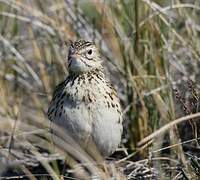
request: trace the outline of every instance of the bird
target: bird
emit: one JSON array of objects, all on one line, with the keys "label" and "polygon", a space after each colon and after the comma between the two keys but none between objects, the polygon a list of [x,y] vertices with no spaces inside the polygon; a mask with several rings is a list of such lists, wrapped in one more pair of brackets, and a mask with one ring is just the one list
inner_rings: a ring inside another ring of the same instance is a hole
[{"label": "bird", "polygon": [[96,45],[92,42],[84,40],[78,40],[70,43],[67,58],[68,74],[64,81],[57,85],[54,91],[52,99],[48,108],[48,112],[47,113],[48,119],[57,125],[61,126],[74,140],[82,145],[88,146],[90,140],[92,140],[100,153],[103,157],[107,157],[114,153],[120,144],[123,130],[123,121],[122,112],[119,99],[116,91],[109,81],[106,77],[104,72],[103,61],[99,50]]}]

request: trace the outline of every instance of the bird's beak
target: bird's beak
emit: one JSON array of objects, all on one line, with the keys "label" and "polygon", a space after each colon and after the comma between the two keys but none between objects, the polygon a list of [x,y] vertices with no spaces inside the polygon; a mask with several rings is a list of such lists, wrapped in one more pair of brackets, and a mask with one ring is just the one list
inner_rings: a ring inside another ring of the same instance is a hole
[{"label": "bird's beak", "polygon": [[70,54],[68,57],[68,67],[70,67],[73,63],[73,65],[78,63],[80,58],[81,58],[79,54]]},{"label": "bird's beak", "polygon": [[80,55],[78,54],[72,54],[70,55],[69,56],[69,60],[76,60],[80,58]]}]

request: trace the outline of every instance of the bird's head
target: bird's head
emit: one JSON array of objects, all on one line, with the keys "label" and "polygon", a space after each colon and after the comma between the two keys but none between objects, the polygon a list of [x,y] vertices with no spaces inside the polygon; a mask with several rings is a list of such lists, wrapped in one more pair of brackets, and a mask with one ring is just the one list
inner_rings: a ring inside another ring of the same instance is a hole
[{"label": "bird's head", "polygon": [[68,56],[68,67],[69,73],[78,74],[86,73],[95,69],[101,68],[102,67],[101,62],[102,62],[98,48],[92,43],[88,41],[82,40],[77,40],[79,41],[71,42],[69,49]]}]

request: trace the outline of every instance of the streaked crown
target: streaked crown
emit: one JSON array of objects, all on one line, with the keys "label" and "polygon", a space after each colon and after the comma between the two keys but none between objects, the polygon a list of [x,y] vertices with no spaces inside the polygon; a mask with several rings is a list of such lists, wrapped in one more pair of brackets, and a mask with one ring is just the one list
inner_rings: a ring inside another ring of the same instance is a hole
[{"label": "streaked crown", "polygon": [[93,44],[91,42],[83,40],[77,40],[79,41],[71,42],[70,47],[78,51],[79,50],[88,46],[91,46]]}]

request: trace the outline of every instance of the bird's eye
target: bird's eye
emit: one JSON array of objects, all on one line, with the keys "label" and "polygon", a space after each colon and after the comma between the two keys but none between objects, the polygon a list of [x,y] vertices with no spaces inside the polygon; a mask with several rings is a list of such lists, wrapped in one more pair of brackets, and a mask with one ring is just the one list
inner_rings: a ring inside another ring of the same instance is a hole
[{"label": "bird's eye", "polygon": [[90,56],[92,53],[92,49],[91,49],[87,52]]}]

